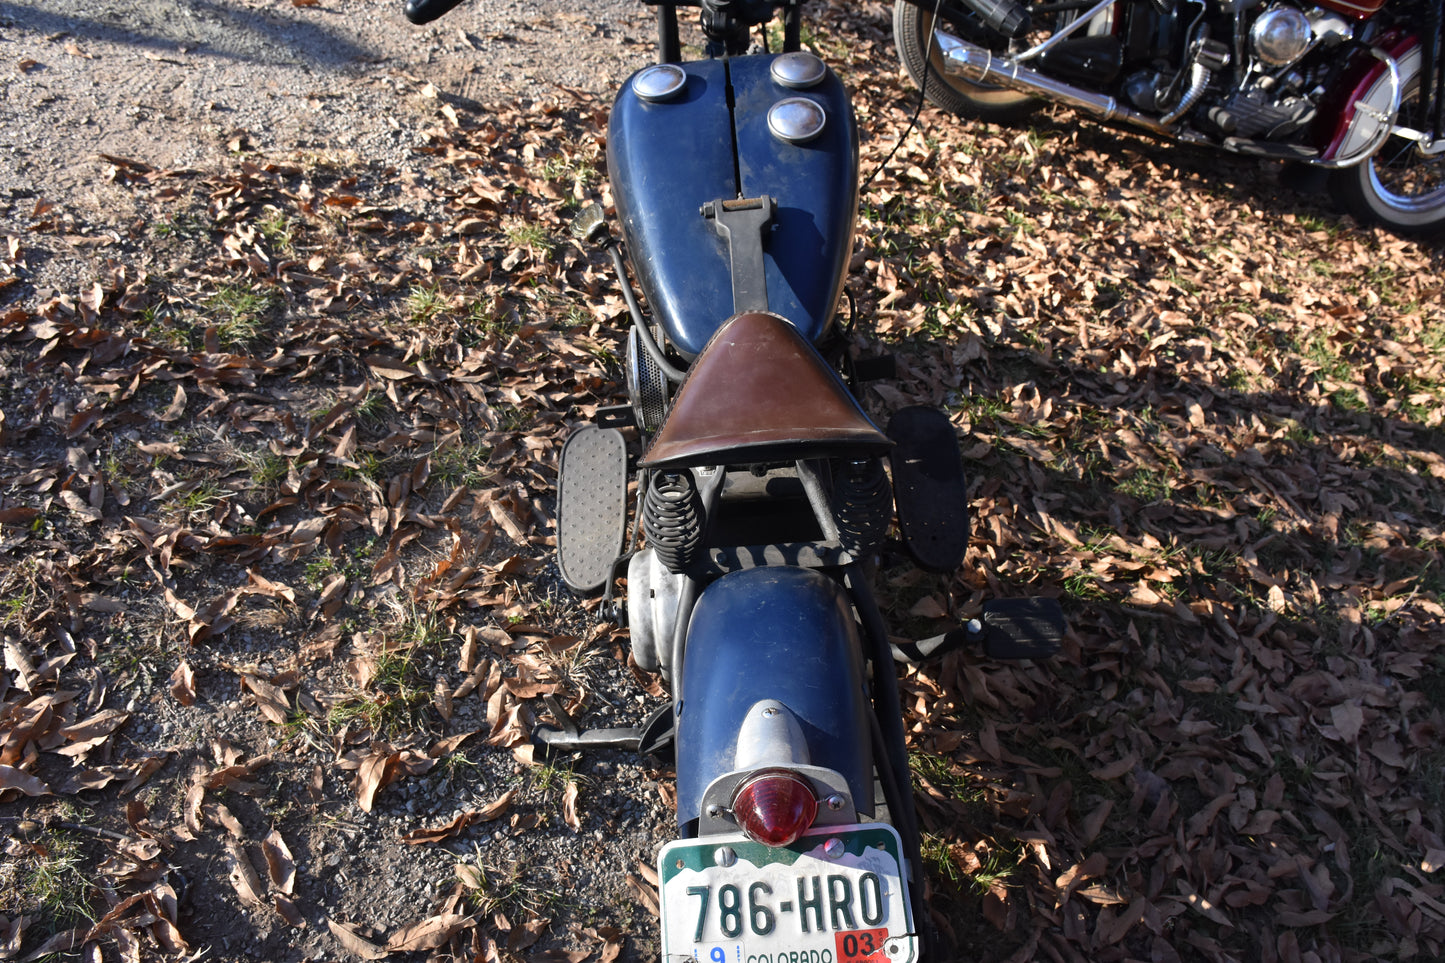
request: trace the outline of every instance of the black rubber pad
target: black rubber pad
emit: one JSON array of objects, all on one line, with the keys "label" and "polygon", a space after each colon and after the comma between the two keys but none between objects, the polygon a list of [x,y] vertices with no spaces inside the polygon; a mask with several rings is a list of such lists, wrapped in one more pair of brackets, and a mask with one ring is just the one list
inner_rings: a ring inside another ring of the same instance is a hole
[{"label": "black rubber pad", "polygon": [[623,435],[617,429],[604,429],[589,425],[574,432],[563,446],[559,471],[557,561],[563,578],[570,588],[580,593],[594,592],[606,583],[614,562],[621,553],[626,533],[627,456]]},{"label": "black rubber pad", "polygon": [[970,532],[966,482],[955,429],[943,412],[929,406],[911,406],[898,411],[890,421],[886,433],[897,443],[890,453],[895,504],[903,539],[908,550],[920,566],[931,571],[946,572],[957,568],[965,558]]}]

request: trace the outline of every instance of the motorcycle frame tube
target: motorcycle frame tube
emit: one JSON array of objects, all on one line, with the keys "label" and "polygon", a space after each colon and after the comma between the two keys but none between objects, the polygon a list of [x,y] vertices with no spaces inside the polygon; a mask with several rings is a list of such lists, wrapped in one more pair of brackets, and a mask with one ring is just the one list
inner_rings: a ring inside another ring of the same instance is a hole
[{"label": "motorcycle frame tube", "polygon": [[761,700],[774,699],[786,706],[800,722],[812,764],[842,774],[860,813],[873,814],[872,703],[864,673],[863,646],[852,613],[852,598],[836,580],[813,568],[770,566],[734,571],[710,583],[698,596],[689,620],[684,661],[676,674],[675,703],[678,828],[685,839],[696,835],[704,794],[715,779],[734,770],[738,735],[748,710]]},{"label": "motorcycle frame tube", "polygon": [[[921,834],[911,792],[911,779],[901,705],[898,697],[896,669],[884,619],[868,588],[866,577],[858,563],[845,567],[844,578],[860,618],[872,668],[873,712],[871,723],[875,762],[893,823],[900,835],[905,857],[914,873],[922,874]],[[923,881],[920,874],[909,881],[915,921],[928,919],[923,901]]]},{"label": "motorcycle frame tube", "polygon": [[1440,73],[1442,42],[1442,29],[1445,25],[1445,0],[1431,0],[1426,9],[1426,15],[1420,36],[1422,63],[1421,70],[1422,84],[1429,85],[1423,93],[1426,99],[1422,113],[1428,129],[1424,132],[1434,140],[1438,139],[1445,121],[1445,74]]},{"label": "motorcycle frame tube", "polygon": [[1097,4],[1079,17],[1033,47],[1015,56],[1013,60],[1020,64],[1036,58],[1047,52],[1081,29],[1086,28],[1095,17],[1117,4],[1118,0],[1101,0]]},{"label": "motorcycle frame tube", "polygon": [[660,4],[657,8],[657,24],[658,28],[657,51],[657,63],[680,63],[682,59],[676,4]]}]

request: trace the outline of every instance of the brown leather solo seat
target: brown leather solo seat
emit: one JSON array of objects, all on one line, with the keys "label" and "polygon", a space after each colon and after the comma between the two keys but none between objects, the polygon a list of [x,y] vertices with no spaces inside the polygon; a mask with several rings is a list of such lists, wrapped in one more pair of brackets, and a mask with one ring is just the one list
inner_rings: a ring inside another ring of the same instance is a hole
[{"label": "brown leather solo seat", "polygon": [[805,338],[786,320],[770,313],[752,312],[734,316],[715,333],[691,366],[656,437],[640,462],[641,466],[669,468],[748,464],[856,454],[879,454],[894,443],[871,422],[841,380]]}]

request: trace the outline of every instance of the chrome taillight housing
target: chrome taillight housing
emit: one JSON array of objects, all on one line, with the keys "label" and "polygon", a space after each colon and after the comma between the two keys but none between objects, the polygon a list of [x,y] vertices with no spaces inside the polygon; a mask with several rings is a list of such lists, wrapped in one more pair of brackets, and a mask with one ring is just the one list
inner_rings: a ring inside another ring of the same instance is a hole
[{"label": "chrome taillight housing", "polygon": [[734,797],[731,808],[738,825],[747,836],[768,846],[779,847],[790,845],[812,825],[817,816],[818,803],[811,785],[805,778],[783,769],[762,771],[743,782]]}]

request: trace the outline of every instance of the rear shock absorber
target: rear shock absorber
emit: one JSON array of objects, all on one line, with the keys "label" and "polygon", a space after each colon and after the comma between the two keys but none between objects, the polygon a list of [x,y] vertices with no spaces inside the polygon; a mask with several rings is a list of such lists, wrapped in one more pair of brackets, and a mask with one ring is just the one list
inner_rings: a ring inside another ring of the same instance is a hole
[{"label": "rear shock absorber", "polygon": [[880,458],[872,457],[850,460],[837,467],[834,474],[834,507],[842,547],[856,559],[861,559],[875,551],[885,538],[893,513],[892,493]]},{"label": "rear shock absorber", "polygon": [[691,472],[685,470],[676,472],[658,472],[651,477],[644,500],[642,512],[643,527],[649,545],[670,572],[681,573],[696,560],[702,544],[703,516],[699,494]]}]

